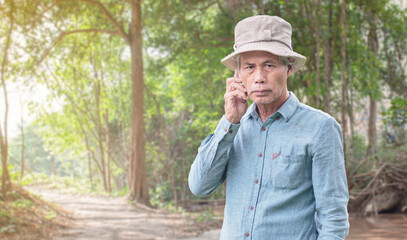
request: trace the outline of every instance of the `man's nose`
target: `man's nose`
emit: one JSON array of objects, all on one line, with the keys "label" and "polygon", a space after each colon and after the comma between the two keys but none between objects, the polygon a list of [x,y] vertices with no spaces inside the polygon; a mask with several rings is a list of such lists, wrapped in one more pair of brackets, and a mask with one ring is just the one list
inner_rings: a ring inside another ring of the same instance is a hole
[{"label": "man's nose", "polygon": [[254,82],[257,83],[264,83],[266,79],[266,74],[264,70],[260,67],[258,67],[255,69],[254,78]]}]

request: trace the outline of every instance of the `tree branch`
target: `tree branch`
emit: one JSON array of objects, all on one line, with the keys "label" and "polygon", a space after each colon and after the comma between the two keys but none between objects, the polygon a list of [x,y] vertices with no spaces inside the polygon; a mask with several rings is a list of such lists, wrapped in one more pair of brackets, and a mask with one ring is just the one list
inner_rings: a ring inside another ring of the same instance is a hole
[{"label": "tree branch", "polygon": [[44,53],[41,57],[37,62],[36,65],[39,65],[49,54],[54,47],[64,38],[69,35],[79,33],[91,33],[89,32],[96,33],[107,33],[111,35],[120,35],[120,33],[116,31],[101,29],[77,29],[79,30],[66,31],[61,33],[59,36],[50,47],[46,49]]},{"label": "tree branch", "polygon": [[[34,20],[30,21],[31,23],[31,29],[32,28],[43,18],[44,18],[46,13],[54,7],[55,7],[55,5],[53,2],[49,7],[45,7],[43,11],[36,16],[35,16]],[[28,30],[29,27],[30,29],[30,26],[29,25],[25,26],[24,25],[25,30],[29,31]],[[34,7],[38,8],[38,4],[37,6]]]},{"label": "tree branch", "polygon": [[79,30],[66,31],[61,34],[63,34],[68,35],[78,33],[90,33],[88,32],[97,33],[106,33],[112,35],[120,35],[120,33],[116,31],[109,30],[103,29],[77,29]]},{"label": "tree branch", "polygon": [[114,27],[122,38],[129,44],[130,42],[129,36],[124,30],[122,26],[117,22],[106,8],[101,2],[93,0],[56,0],[59,2],[73,1],[77,2],[78,1],[88,3],[93,5],[99,8],[104,15],[106,16],[109,21]]}]

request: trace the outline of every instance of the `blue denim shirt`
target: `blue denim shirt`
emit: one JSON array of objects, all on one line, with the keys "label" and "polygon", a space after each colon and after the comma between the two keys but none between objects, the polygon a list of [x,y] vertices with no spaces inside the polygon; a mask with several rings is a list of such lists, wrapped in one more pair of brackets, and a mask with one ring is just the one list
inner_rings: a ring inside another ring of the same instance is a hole
[{"label": "blue denim shirt", "polygon": [[349,228],[347,208],[348,192],[342,145],[342,133],[339,125],[331,116],[301,103],[291,91],[290,97],[279,109],[263,123],[256,110],[256,104],[251,105],[239,124],[231,124],[224,116],[220,121],[215,131],[202,142],[189,174],[189,187],[193,194],[204,196],[210,194],[226,180],[226,203],[221,238],[225,240],[251,239],[262,240],[275,239],[279,240],[338,239],[345,239]]}]

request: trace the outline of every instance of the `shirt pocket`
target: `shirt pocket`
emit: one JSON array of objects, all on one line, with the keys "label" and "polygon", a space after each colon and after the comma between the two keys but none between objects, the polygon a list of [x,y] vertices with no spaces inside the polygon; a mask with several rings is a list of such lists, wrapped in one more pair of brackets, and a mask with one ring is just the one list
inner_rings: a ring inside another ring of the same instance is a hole
[{"label": "shirt pocket", "polygon": [[275,188],[288,189],[294,189],[298,187],[302,183],[303,183],[306,177],[306,171],[305,164],[306,160],[304,155],[281,155],[272,160],[271,169],[271,176],[272,184]]}]

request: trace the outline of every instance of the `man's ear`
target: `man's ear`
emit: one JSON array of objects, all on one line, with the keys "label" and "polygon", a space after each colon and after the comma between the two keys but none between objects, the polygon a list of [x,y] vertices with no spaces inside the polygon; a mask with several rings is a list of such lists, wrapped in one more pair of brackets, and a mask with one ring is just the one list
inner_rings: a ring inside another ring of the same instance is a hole
[{"label": "man's ear", "polygon": [[294,69],[294,66],[291,65],[287,65],[287,78],[291,75]]}]

